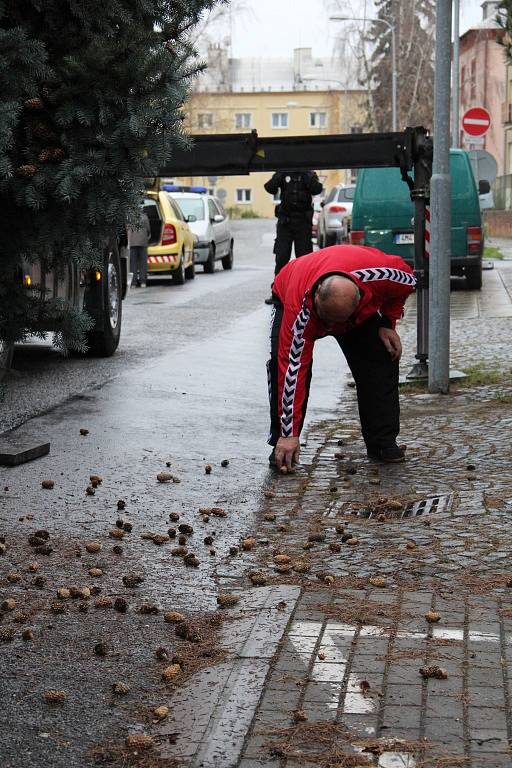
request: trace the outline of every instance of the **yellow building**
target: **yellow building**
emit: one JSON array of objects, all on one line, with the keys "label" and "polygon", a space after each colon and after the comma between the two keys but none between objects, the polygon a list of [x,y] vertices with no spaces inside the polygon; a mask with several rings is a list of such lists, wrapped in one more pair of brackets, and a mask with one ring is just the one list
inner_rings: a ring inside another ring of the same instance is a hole
[{"label": "yellow building", "polygon": [[[364,121],[364,92],[348,80],[341,80],[331,64],[321,59],[313,59],[311,49],[295,49],[293,59],[228,59],[225,49],[214,48],[209,51],[209,67],[197,82],[196,89],[186,107],[187,118],[186,127],[190,133],[241,133],[256,129],[260,136],[293,135],[314,135],[361,132]],[[246,176],[175,178],[178,183],[203,185],[211,188],[233,215],[249,215],[253,212],[260,216],[273,217],[276,201],[263,188],[264,182],[270,177],[270,173],[254,173]],[[351,171],[324,171],[319,171],[319,177],[327,190],[339,182],[350,182],[353,178]],[[345,69],[344,77],[350,78]]]}]

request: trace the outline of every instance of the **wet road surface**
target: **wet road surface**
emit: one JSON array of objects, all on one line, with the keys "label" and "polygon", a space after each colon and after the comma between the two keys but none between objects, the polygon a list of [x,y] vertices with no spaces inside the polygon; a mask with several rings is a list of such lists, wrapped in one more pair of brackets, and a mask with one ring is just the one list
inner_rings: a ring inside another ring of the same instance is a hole
[{"label": "wet road surface", "polygon": [[[20,373],[3,387],[2,428],[20,425],[14,435],[51,441],[51,455],[35,462],[1,472],[0,511],[6,550],[1,563],[1,599],[15,599],[14,613],[3,612],[0,625],[3,674],[0,765],[19,768],[95,764],[85,755],[98,744],[122,739],[135,715],[144,723],[148,711],[169,699],[154,652],[160,646],[177,648],[173,627],[163,622],[162,613],[176,609],[190,616],[215,610],[219,573],[224,571],[230,548],[253,531],[262,488],[268,480],[268,414],[265,369],[270,308],[263,304],[272,272],[273,221],[252,221],[236,224],[234,271],[199,275],[182,289],[162,282],[132,293],[126,304],[120,351],[111,360],[63,359],[48,347],[21,349],[15,362]],[[331,413],[341,389],[344,366],[335,341],[319,343],[309,418],[317,420]],[[170,553],[177,540],[158,546],[145,536],[185,523],[194,528],[185,545],[199,560],[197,567],[186,567],[183,558]],[[79,585],[99,588],[90,598],[75,600],[56,596],[59,588]],[[52,554],[38,554],[27,538],[37,530],[48,531]],[[127,614],[94,606],[101,597],[127,599]],[[66,705],[48,705],[41,697],[48,688],[66,691]],[[125,681],[134,692],[119,704],[110,687],[117,680]],[[227,517],[202,520],[199,508],[224,508]],[[119,541],[111,538],[117,521],[133,526]],[[104,479],[93,495],[85,494],[92,473]],[[124,585],[123,577],[135,574],[145,579],[137,589]],[[164,469],[180,482],[159,483],[155,477]],[[102,548],[91,554],[84,545],[94,540]],[[106,656],[98,656],[95,645],[107,642]],[[42,490],[41,483],[49,478],[56,484],[52,490]],[[158,609],[159,614],[140,613],[143,604]],[[25,628],[33,629],[33,641],[21,639]],[[127,502],[124,512],[116,510],[119,498]],[[214,544],[204,545],[204,536],[211,536]],[[173,524],[170,513],[181,516]]]}]

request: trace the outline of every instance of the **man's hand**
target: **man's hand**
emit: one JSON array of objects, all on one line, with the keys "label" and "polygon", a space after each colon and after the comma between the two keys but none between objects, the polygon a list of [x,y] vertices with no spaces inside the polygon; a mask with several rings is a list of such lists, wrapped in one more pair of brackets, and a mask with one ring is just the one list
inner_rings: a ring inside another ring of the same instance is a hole
[{"label": "man's hand", "polygon": [[378,332],[379,337],[393,360],[399,360],[402,353],[402,347],[399,335],[395,330],[383,327],[381,327]]},{"label": "man's hand", "polygon": [[300,452],[300,445],[298,437],[280,437],[275,448],[275,458],[278,470],[285,466],[291,471],[293,463],[298,463]]}]

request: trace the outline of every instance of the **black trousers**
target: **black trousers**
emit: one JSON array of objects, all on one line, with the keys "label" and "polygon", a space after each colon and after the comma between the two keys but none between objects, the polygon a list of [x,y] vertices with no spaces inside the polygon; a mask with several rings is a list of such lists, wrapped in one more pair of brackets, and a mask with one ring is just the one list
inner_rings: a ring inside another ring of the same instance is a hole
[{"label": "black trousers", "polygon": [[289,262],[293,245],[296,258],[313,251],[312,237],[312,214],[307,213],[296,217],[279,217],[277,223],[275,244],[274,245],[274,253],[276,258],[275,269],[275,276]]},{"label": "black trousers", "polygon": [[[399,433],[400,425],[399,392],[398,388],[399,370],[398,361],[393,361],[379,337],[380,319],[378,315],[374,315],[363,323],[342,336],[336,338],[344,354],[356,384],[359,415],[363,438],[368,448],[379,448],[393,445]],[[271,423],[269,444],[275,446],[281,434],[280,421],[278,417],[278,341],[283,312],[282,304],[278,303],[274,307],[274,313],[271,331],[271,356],[267,364]],[[304,421],[309,393],[312,370],[312,365],[307,375],[306,390],[301,417],[301,430]]]}]

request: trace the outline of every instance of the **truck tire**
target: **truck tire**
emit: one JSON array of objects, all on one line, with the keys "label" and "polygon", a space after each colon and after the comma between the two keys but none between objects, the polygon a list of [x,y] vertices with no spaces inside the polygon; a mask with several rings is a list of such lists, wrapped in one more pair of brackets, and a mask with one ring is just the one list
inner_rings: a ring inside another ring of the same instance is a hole
[{"label": "truck tire", "polygon": [[482,268],[481,264],[465,268],[466,282],[466,287],[470,290],[480,290],[482,287]]},{"label": "truck tire", "polygon": [[0,340],[0,381],[2,381],[9,371],[11,366],[14,349],[14,344],[9,344]]},{"label": "truck tire", "polygon": [[101,301],[102,324],[88,333],[89,355],[107,357],[113,355],[119,344],[121,330],[122,312],[122,279],[120,262],[118,252],[115,246],[104,255],[104,266],[102,274],[102,279],[98,286],[101,296],[96,297]]}]

